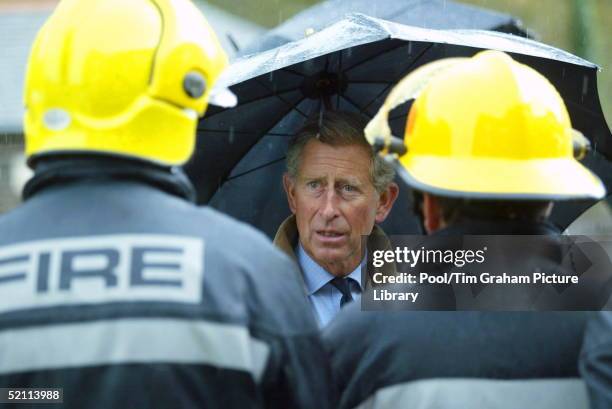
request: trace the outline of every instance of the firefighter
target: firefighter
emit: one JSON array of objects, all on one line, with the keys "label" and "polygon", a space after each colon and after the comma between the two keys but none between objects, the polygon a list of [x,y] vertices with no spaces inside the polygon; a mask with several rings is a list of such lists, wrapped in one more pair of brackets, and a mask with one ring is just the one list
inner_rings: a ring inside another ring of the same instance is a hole
[{"label": "firefighter", "polygon": [[303,297],[295,266],[258,232],[211,209],[195,207],[193,187],[179,168],[193,153],[197,121],[209,103],[229,106],[236,102],[230,91],[213,87],[228,61],[213,32],[200,12],[189,0],[63,0],[37,35],[29,60],[25,88],[25,138],[27,162],[35,173],[24,189],[24,204],[0,218],[0,386],[19,398],[19,388],[61,388],[64,408],[300,408],[327,407],[331,392],[316,323]]},{"label": "firefighter", "polygon": [[[366,127],[366,134],[375,146],[398,155],[397,172],[421,197],[420,211],[426,231],[435,244],[451,242],[466,235],[530,235],[555,244],[560,232],[548,219],[554,200],[601,199],[606,192],[600,180],[576,160],[575,155],[585,149],[585,138],[572,129],[566,107],[557,91],[545,77],[501,52],[485,50],[471,58],[441,60],[426,65],[406,77],[391,93],[377,117]],[[323,338],[330,352],[337,386],[342,393],[340,408],[457,407],[529,407],[536,401],[539,408],[574,408],[586,405],[586,395],[577,370],[578,355],[588,312],[549,312],[545,313],[470,311],[361,312],[358,307],[348,307],[326,330]],[[416,96],[409,113],[404,141],[394,141],[385,120],[392,108]],[[555,260],[547,254],[534,252],[510,257],[516,270],[534,266],[556,268]],[[452,293],[441,291],[432,294],[446,299],[433,299],[447,310],[456,308]]]}]

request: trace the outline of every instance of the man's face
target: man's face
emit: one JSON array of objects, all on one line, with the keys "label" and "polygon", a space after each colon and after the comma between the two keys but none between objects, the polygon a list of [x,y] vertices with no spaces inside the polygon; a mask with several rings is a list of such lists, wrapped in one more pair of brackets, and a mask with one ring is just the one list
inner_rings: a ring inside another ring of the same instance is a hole
[{"label": "man's face", "polygon": [[375,222],[381,222],[386,217],[397,194],[397,190],[392,194],[386,192],[381,195],[375,189],[370,178],[371,158],[367,148],[359,145],[335,146],[324,144],[316,140],[310,140],[305,146],[302,152],[297,177],[293,179],[285,175],[284,182],[290,208],[296,216],[300,242],[305,250],[317,263],[336,276],[341,276],[351,273],[359,264],[362,258],[361,236],[370,234]]}]

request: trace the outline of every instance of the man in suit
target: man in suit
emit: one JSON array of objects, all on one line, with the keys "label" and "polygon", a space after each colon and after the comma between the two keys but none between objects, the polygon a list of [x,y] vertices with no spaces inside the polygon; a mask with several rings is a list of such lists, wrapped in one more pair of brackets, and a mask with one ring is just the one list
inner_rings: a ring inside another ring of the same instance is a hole
[{"label": "man in suit", "polygon": [[[301,269],[305,290],[320,325],[325,326],[344,305],[360,294],[366,283],[362,282],[361,269],[368,249],[384,247],[387,240],[382,230],[375,224],[383,222],[389,213],[398,194],[398,186],[393,182],[394,171],[392,166],[374,153],[364,136],[363,130],[366,123],[359,115],[342,112],[324,112],[321,117],[309,121],[290,143],[287,154],[287,172],[284,176],[283,182],[292,214],[278,229],[274,243],[298,263]],[[368,237],[364,246],[361,239],[364,235]]]}]

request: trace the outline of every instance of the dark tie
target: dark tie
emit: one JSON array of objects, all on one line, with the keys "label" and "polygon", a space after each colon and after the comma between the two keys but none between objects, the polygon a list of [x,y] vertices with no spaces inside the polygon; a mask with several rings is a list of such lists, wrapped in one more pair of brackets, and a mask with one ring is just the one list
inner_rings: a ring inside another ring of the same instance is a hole
[{"label": "dark tie", "polygon": [[329,282],[341,292],[342,296],[340,303],[341,308],[348,303],[352,302],[353,298],[350,290],[349,279],[341,277],[336,277]]}]

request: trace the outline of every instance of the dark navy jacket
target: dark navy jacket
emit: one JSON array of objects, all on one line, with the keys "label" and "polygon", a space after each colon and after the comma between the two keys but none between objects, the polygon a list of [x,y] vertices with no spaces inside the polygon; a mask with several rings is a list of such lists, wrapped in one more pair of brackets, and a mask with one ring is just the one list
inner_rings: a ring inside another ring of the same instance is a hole
[{"label": "dark navy jacket", "polygon": [[612,311],[607,310],[601,312],[588,323],[586,333],[580,359],[580,371],[587,385],[592,409],[607,409],[612,407]]},{"label": "dark navy jacket", "polygon": [[329,376],[315,320],[302,294],[295,266],[260,233],[209,208],[199,208],[180,196],[189,190],[179,175],[156,169],[144,169],[125,162],[84,161],[74,164],[61,162],[38,174],[26,189],[27,200],[23,205],[0,218],[0,387],[63,387],[63,408],[300,408],[327,407],[331,398]]},{"label": "dark navy jacket", "polygon": [[[527,407],[550,408],[583,408],[586,403],[586,392],[583,384],[578,379],[578,356],[588,312],[489,312],[387,311],[373,312],[361,311],[358,302],[341,312],[324,331],[324,342],[331,357],[332,370],[341,398],[340,408],[473,408],[512,408]],[[440,234],[556,234],[552,226],[507,225],[503,229],[498,225],[484,225],[457,226]]]}]

